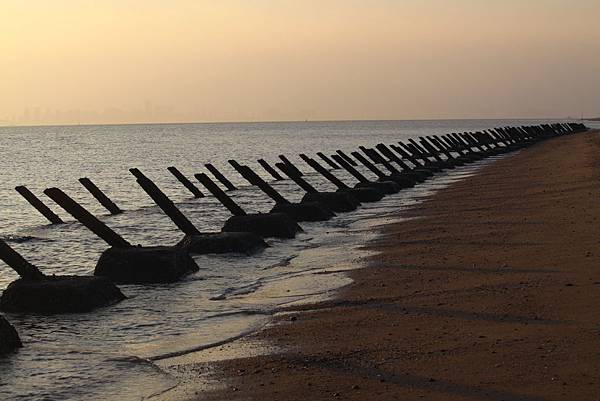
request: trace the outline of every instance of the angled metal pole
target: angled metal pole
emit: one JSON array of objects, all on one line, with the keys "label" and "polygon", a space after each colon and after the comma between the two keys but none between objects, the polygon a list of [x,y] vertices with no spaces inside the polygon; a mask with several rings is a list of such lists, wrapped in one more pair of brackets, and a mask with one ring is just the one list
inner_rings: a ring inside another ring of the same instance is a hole
[{"label": "angled metal pole", "polygon": [[204,194],[185,176],[174,166],[171,166],[166,169],[181,183],[187,189],[192,193],[195,198],[200,198],[204,197]]},{"label": "angled metal pole", "polygon": [[87,177],[79,178],[79,181],[93,196],[99,203],[113,215],[116,215],[122,213],[122,210],[102,191]]},{"label": "angled metal pole", "polygon": [[27,188],[24,186],[18,186],[14,188],[17,192],[41,214],[52,224],[61,224],[65,222],[57,215],[53,212],[36,196]]}]

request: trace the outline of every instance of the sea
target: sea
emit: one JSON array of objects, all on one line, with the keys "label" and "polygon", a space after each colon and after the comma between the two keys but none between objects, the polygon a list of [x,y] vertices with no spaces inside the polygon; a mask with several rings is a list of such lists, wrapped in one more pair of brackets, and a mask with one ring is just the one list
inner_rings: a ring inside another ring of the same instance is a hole
[{"label": "sea", "polygon": [[[134,245],[174,245],[184,236],[138,185],[128,170],[137,167],[164,191],[201,232],[218,232],[230,214],[213,196],[196,199],[165,169],[173,165],[194,182],[193,173],[206,172],[205,163],[213,163],[238,189],[227,193],[247,212],[269,212],[274,202],[238,175],[228,163],[229,158],[252,167],[289,201],[300,201],[304,192],[290,180],[276,181],[255,162],[261,157],[273,165],[281,154],[286,155],[318,190],[331,191],[336,189],[301,160],[297,154],[334,153],[338,148],[349,153],[361,145],[389,144],[424,135],[472,131],[504,126],[529,125],[562,120],[436,120],[428,121],[368,121],[162,124],[0,127],[0,237],[46,274],[92,275],[98,258],[108,246],[42,194],[45,188],[60,188]],[[193,256],[201,270],[174,284],[120,285],[127,299],[117,304],[83,314],[44,315],[4,313],[20,334],[25,346],[17,352],[0,358],[0,400],[139,400],[155,398],[178,385],[180,381],[159,363],[177,355],[184,355],[235,339],[262,327],[280,307],[300,302],[312,302],[334,296],[337,289],[351,283],[345,271],[359,266],[366,253],[361,247],[374,235],[376,227],[389,221],[401,210],[413,206],[443,187],[472,173],[485,161],[475,166],[440,174],[423,184],[324,222],[300,223],[305,231],[293,240],[268,240],[270,247],[255,255],[234,254]],[[24,184],[66,222],[52,226],[13,189]],[[114,217],[101,207],[77,180],[87,176],[125,212]],[[18,277],[8,266],[0,262],[0,291]],[[350,186],[356,182],[349,174],[334,169],[333,173]],[[359,169],[370,178],[376,178],[366,168]]]}]

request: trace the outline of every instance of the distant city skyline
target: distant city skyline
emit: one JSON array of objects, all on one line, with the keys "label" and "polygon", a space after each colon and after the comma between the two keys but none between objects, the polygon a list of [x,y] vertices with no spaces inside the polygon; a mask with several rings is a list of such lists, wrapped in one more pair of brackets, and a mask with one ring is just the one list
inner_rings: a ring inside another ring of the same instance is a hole
[{"label": "distant city skyline", "polygon": [[[106,109],[101,111],[72,109],[66,110],[59,110],[38,108],[26,108],[20,115],[7,117],[0,115],[0,126],[88,125],[140,124],[185,123],[218,123],[241,122],[265,122],[288,121],[340,121],[363,120],[412,120],[477,119],[512,119],[516,118],[529,119],[581,119],[582,115],[528,116],[521,116],[517,117],[509,116],[474,117],[470,116],[457,116],[442,118],[370,118],[357,119],[349,118],[321,118],[314,116],[302,118],[258,119],[250,117],[244,118],[212,118],[208,115],[198,117],[194,115],[187,115],[165,107],[157,107],[153,112],[142,108],[126,110],[114,108]],[[600,111],[595,115],[586,115],[582,117],[592,118],[600,116]]]},{"label": "distant city skyline", "polygon": [[[37,108],[40,114],[36,116],[35,110],[28,115],[26,109],[21,115],[8,118],[0,116],[0,126],[50,126],[73,125],[105,125],[138,124],[214,123],[277,122],[308,121],[332,121],[403,120],[411,120],[494,119],[529,119],[533,120],[542,119],[569,119],[578,120],[582,118],[589,119],[599,118],[600,112],[592,115],[522,116],[518,117],[504,116],[480,117],[470,117],[422,118],[385,118],[375,119],[371,118],[355,119],[315,118],[289,119],[254,119],[250,118],[214,119],[209,118],[199,119],[189,115],[179,114],[175,111],[169,111],[169,114],[154,114],[148,113],[141,109],[126,110],[116,109],[109,109],[98,112],[91,110],[43,110]],[[168,115],[172,118],[164,118]]]},{"label": "distant city skyline", "polygon": [[553,0],[488,2],[424,0],[336,0],[318,1],[268,0],[242,1],[179,0],[176,7],[164,0],[122,0],[118,2],[84,2],[73,0],[5,0],[0,18],[0,125],[92,124],[255,121],[442,119],[454,118],[556,118],[600,115],[600,53],[595,50],[600,40],[600,27],[595,20],[600,13],[600,2],[589,0]]},{"label": "distant city skyline", "polygon": [[19,115],[5,116],[0,116],[0,124],[21,125],[62,124],[84,124],[88,123],[111,124],[123,122],[141,122],[156,123],[174,121],[178,121],[186,117],[167,107],[155,105],[150,102],[146,102],[142,107],[131,109],[108,108],[100,111],[94,110],[70,109],[65,110],[37,107],[26,107]]}]

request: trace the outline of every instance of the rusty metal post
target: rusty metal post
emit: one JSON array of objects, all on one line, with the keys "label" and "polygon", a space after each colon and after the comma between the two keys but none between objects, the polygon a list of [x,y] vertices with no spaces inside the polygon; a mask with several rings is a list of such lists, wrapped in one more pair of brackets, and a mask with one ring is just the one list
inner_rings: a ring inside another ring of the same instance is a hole
[{"label": "rusty metal post", "polygon": [[299,156],[302,160],[308,164],[309,164],[309,160],[311,160],[311,158],[306,155],[307,154],[302,153],[300,154],[299,155]]},{"label": "rusty metal post", "polygon": [[322,166],[315,160],[311,158],[308,158],[307,163],[315,170],[322,175],[339,189],[344,190],[350,189],[349,186],[340,180],[329,171]]},{"label": "rusty metal post", "polygon": [[350,153],[366,167],[374,173],[378,178],[383,179],[387,179],[388,177],[380,170],[363,156],[359,153],[355,151],[355,152]]},{"label": "rusty metal post", "polygon": [[412,168],[408,165],[399,157],[393,152],[392,152],[385,144],[381,143],[375,146],[382,153],[397,164],[401,166],[404,170],[412,170]]},{"label": "rusty metal post", "polygon": [[270,164],[263,159],[256,160],[276,181],[280,181],[284,179]]},{"label": "rusty metal post", "polygon": [[361,145],[360,150],[368,156],[374,163],[378,163],[383,165],[390,173],[395,174],[400,174],[401,172],[387,160],[376,150],[372,148],[367,148]]},{"label": "rusty metal post", "polygon": [[97,201],[113,215],[116,215],[122,213],[122,210],[102,191],[87,177],[79,178],[79,181],[94,197]]},{"label": "rusty metal post", "polygon": [[18,186],[14,189],[25,199],[52,224],[60,224],[64,223],[62,219],[53,212],[37,197],[27,188],[24,186]]},{"label": "rusty metal post", "polygon": [[341,156],[337,154],[332,155],[332,156],[336,162],[340,164],[346,171],[356,178],[359,182],[364,183],[369,183],[370,181],[361,173],[357,170]]},{"label": "rusty metal post", "polygon": [[27,261],[17,252],[4,241],[5,240],[0,239],[0,258],[22,278],[26,280],[40,280],[46,277],[39,269]]},{"label": "rusty metal post", "polygon": [[408,140],[411,144],[417,151],[421,153],[421,155],[427,158],[432,157],[437,160],[436,161],[444,163],[445,162],[437,153],[433,152],[433,153],[429,150],[423,147],[423,145],[418,144],[414,139],[410,138]]},{"label": "rusty metal post", "polygon": [[291,202],[286,199],[270,185],[259,176],[251,169],[247,166],[241,165],[234,160],[229,160],[229,162],[238,172],[244,178],[251,184],[257,186],[268,196],[274,201],[278,204],[286,204]]},{"label": "rusty metal post", "polygon": [[206,163],[205,166],[213,175],[216,179],[220,181],[227,189],[228,190],[235,190],[237,189],[220,171],[210,163]]},{"label": "rusty metal post", "polygon": [[401,141],[397,141],[401,148],[402,148],[416,159],[422,160],[422,165],[427,165],[431,162],[428,157],[424,154],[417,148],[411,143],[406,144]]},{"label": "rusty metal post", "polygon": [[420,167],[424,167],[425,163],[424,162],[420,162],[415,156],[402,148],[402,147],[391,144],[390,148],[403,157],[408,160],[415,166],[418,168]]},{"label": "rusty metal post", "polygon": [[131,247],[131,244],[124,239],[118,234],[111,229],[62,191],[57,188],[49,188],[43,191],[49,197],[77,220],[91,231],[110,245],[114,247],[121,248]]},{"label": "rusty metal post", "polygon": [[238,216],[243,216],[247,213],[238,205],[217,185],[204,173],[199,174],[195,174],[194,176],[202,185],[226,207],[233,215]]},{"label": "rusty metal post", "polygon": [[287,157],[283,155],[281,155],[277,156],[286,164],[296,172],[298,176],[303,176],[303,174]]},{"label": "rusty metal post", "polygon": [[296,174],[289,166],[282,162],[278,162],[280,163],[276,163],[276,167],[277,167],[298,185],[308,193],[317,193],[318,191],[309,183],[301,177]]},{"label": "rusty metal post", "polygon": [[184,234],[192,236],[195,235],[200,235],[200,232],[162,191],[156,184],[147,177],[138,169],[134,168],[129,170],[136,178],[138,183],[142,188],[152,199],[159,207],[172,221]]},{"label": "rusty metal post", "polygon": [[237,172],[252,185],[257,186],[257,182],[252,175],[245,176],[245,170],[242,165],[241,165],[235,160],[231,159],[227,161],[236,171]]},{"label": "rusty metal post", "polygon": [[185,176],[174,166],[171,166],[166,169],[173,174],[178,181],[183,184],[185,188],[186,188],[192,193],[195,198],[200,198],[204,197],[204,194]]},{"label": "rusty metal post", "polygon": [[452,152],[448,151],[442,147],[441,147],[430,136],[420,137],[420,141],[430,149],[431,151],[441,155],[445,155],[447,160],[450,161],[450,160],[454,160],[456,158],[450,153]]},{"label": "rusty metal post", "polygon": [[340,166],[338,165],[334,162],[331,159],[321,152],[317,152],[316,154],[330,166],[334,169],[340,169]]},{"label": "rusty metal post", "polygon": [[337,151],[336,149],[336,153],[344,159],[348,163],[352,166],[355,167],[359,166],[358,165],[355,161],[344,152],[343,151],[338,149]]}]

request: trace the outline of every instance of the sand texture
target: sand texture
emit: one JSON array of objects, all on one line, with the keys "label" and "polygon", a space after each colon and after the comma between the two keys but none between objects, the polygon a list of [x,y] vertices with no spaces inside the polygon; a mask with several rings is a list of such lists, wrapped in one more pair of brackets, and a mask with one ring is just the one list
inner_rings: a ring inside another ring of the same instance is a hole
[{"label": "sand texture", "polygon": [[487,400],[491,401],[600,400],[600,173],[600,131],[555,138],[533,146],[483,168],[479,174],[449,186],[403,216],[417,218],[385,226],[376,242],[367,245],[380,252],[369,260],[369,267],[351,272],[355,283],[341,290],[336,300],[297,309],[296,313],[277,315],[274,324],[244,340],[271,344],[276,351],[273,355],[233,359],[211,366],[227,380],[223,390],[199,393],[199,400]]}]

